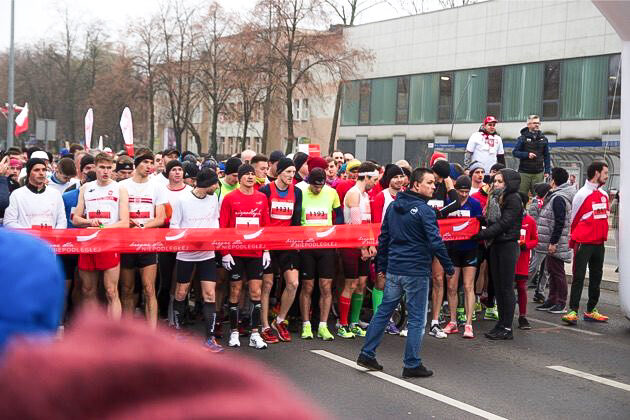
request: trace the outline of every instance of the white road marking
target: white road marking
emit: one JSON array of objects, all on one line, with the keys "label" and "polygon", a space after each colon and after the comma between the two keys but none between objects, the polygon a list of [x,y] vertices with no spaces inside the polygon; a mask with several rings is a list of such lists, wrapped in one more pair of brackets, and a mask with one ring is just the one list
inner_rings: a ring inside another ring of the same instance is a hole
[{"label": "white road marking", "polygon": [[625,384],[620,382],[605,378],[595,375],[562,366],[547,366],[547,368],[579,377],[606,385],[624,390],[630,392],[630,385]]},{"label": "white road marking", "polygon": [[546,325],[566,330],[576,332],[583,333],[589,335],[596,336],[600,336],[603,334],[599,333],[585,330],[576,328],[577,327],[571,327],[558,324],[534,318],[528,317],[527,318],[528,320],[540,323]]},{"label": "white road marking", "polygon": [[483,418],[489,419],[500,420],[504,418],[494,414],[438,393],[382,372],[371,371],[359,366],[355,362],[324,350],[311,350],[311,352],[327,358],[360,371],[365,372],[371,375],[391,383],[454,407],[459,409],[476,415]]}]

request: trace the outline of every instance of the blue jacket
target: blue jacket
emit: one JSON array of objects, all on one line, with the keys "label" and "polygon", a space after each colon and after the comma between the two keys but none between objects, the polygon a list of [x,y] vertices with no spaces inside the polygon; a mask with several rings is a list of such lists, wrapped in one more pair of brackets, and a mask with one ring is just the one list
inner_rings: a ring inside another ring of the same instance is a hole
[{"label": "blue jacket", "polygon": [[4,210],[8,207],[9,203],[9,198],[10,194],[8,180],[7,176],[0,176],[0,218],[4,217]]},{"label": "blue jacket", "polygon": [[63,193],[62,197],[64,204],[67,221],[67,227],[70,228],[76,228],[72,223],[71,219],[72,219],[71,215],[78,203],[78,199],[80,190],[77,188]]},{"label": "blue jacket", "polygon": [[56,255],[46,243],[26,233],[21,233],[8,229],[0,229],[0,247],[3,251],[3,258],[0,267],[0,279],[2,283],[2,293],[0,293],[0,355],[7,343],[13,336],[20,335],[37,336],[54,334],[60,322],[63,308],[65,283],[63,270]]},{"label": "blue jacket", "polygon": [[440,235],[435,212],[427,203],[427,199],[416,193],[408,191],[398,193],[396,200],[388,208],[381,229],[378,248],[377,264],[379,271],[398,275],[418,277],[431,275],[432,261],[435,255],[439,260],[447,274],[453,274],[454,268]]}]

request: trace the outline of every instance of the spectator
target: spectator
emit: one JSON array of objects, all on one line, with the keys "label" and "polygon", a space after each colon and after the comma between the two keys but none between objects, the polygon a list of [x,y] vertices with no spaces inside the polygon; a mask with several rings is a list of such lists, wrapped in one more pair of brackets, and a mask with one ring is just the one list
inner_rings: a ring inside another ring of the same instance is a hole
[{"label": "spectator", "polygon": [[504,151],[501,137],[496,132],[497,118],[488,115],[485,119],[481,128],[470,136],[466,148],[464,160],[464,166],[468,167],[474,161],[480,162],[483,165],[485,172],[489,172],[492,166],[498,162],[505,165]]},{"label": "spectator", "polygon": [[521,135],[518,139],[513,151],[513,156],[520,160],[519,171],[521,178],[520,192],[527,193],[534,193],[533,189],[534,185],[544,180],[543,171],[545,176],[549,176],[551,169],[549,147],[547,139],[540,130],[540,117],[537,115],[529,115],[527,122],[527,126],[520,131]]}]

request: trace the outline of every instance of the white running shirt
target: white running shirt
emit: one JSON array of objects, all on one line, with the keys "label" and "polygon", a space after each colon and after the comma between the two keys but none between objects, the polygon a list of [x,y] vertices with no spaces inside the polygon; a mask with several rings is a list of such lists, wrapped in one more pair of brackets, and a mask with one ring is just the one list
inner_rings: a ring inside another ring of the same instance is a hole
[{"label": "white running shirt", "polygon": [[88,220],[98,220],[104,225],[108,225],[116,223],[120,220],[119,214],[120,184],[112,180],[107,186],[99,186],[96,180],[85,184],[84,188],[85,216]]},{"label": "white running shirt", "polygon": [[144,224],[155,218],[155,206],[166,204],[167,200],[162,188],[154,181],[148,180],[143,183],[137,183],[131,177],[119,183],[127,190],[129,198],[129,218],[139,224]]},{"label": "white running shirt", "polygon": [[[191,191],[181,196],[173,205],[173,213],[170,222],[170,228],[176,229],[191,228],[219,228],[219,206],[217,194],[207,195],[205,198],[201,199],[196,196]],[[207,260],[215,257],[214,251],[189,251],[187,252],[178,252],[176,258],[177,260],[194,262]]]}]

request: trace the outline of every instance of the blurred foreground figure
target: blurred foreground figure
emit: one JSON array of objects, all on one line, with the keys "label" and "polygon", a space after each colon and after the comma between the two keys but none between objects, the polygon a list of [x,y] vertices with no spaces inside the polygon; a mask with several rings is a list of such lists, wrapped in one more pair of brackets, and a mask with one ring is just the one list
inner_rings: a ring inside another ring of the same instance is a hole
[{"label": "blurred foreground figure", "polygon": [[187,419],[191,418],[304,419],[324,418],[324,414],[308,403],[290,386],[268,374],[262,366],[244,359],[209,353],[185,341],[177,341],[163,331],[152,331],[141,321],[114,322],[99,312],[91,310],[83,313],[61,341],[47,344],[17,342],[7,348],[4,360],[0,364],[0,412],[4,418],[86,419],[91,418],[124,419]]},{"label": "blurred foreground figure", "polygon": [[62,269],[52,249],[44,242],[30,235],[6,229],[0,229],[0,248],[3,254],[0,269],[0,282],[2,289],[0,296],[0,355],[4,351],[5,347],[14,337],[25,335],[35,338],[50,337],[55,333],[60,322],[63,308],[65,280]]}]

